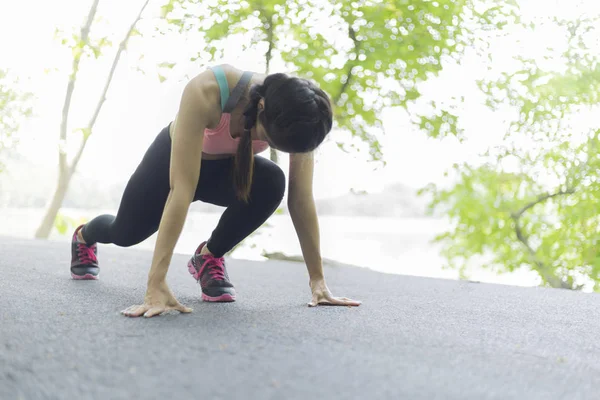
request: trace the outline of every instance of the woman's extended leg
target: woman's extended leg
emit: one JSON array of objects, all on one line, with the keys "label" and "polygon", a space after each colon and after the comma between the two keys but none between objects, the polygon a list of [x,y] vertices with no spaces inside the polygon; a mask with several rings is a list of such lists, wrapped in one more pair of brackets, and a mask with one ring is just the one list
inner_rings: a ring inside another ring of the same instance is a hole
[{"label": "woman's extended leg", "polygon": [[120,246],[127,247],[140,243],[157,231],[170,188],[169,181],[169,170],[171,142],[168,127],[160,132],[145,154],[141,162],[127,184],[116,216],[108,215],[100,215],[84,225],[78,227],[73,236],[71,272],[74,279],[96,279],[99,271],[96,255],[97,251],[96,243],[110,243]]},{"label": "woman's extended leg", "polygon": [[207,243],[203,242],[198,248],[188,265],[189,271],[201,284],[204,300],[211,301],[235,301],[235,292],[225,269],[223,255],[229,251],[258,228],[272,215],[279,205],[284,195],[285,187],[285,176],[282,170],[274,163],[260,156],[255,156],[254,175],[250,193],[250,199],[248,203],[238,200],[236,197],[232,179],[233,159],[210,161],[202,164],[201,176],[194,199],[218,205],[227,207]]}]

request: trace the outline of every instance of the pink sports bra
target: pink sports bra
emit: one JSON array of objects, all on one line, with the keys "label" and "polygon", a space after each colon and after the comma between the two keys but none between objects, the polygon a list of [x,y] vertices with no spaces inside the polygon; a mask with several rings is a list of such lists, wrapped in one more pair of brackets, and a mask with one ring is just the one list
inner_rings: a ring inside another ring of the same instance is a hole
[{"label": "pink sports bra", "polygon": [[[203,152],[210,154],[235,154],[240,139],[231,137],[230,128],[231,112],[239,101],[250,81],[253,73],[245,71],[242,76],[231,93],[230,93],[224,71],[221,67],[216,66],[210,68],[214,73],[218,83],[221,95],[221,101],[222,115],[219,123],[217,127],[213,129],[206,129],[204,134],[203,147]],[[256,154],[266,150],[269,146],[267,142],[260,140],[252,140],[253,153]]]}]

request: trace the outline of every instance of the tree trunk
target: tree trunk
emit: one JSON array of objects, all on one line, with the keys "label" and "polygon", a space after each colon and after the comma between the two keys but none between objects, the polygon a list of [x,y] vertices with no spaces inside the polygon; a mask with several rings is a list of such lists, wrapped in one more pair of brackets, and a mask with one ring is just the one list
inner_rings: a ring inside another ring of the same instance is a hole
[{"label": "tree trunk", "polygon": [[59,173],[57,188],[56,189],[49,206],[41,223],[35,233],[35,238],[48,238],[53,228],[56,217],[61,207],[67,192],[70,181],[72,177],[72,173],[67,169],[62,169]]},{"label": "tree trunk", "polygon": [[533,264],[533,268],[542,278],[546,282],[553,288],[574,289],[569,283],[564,281],[557,276],[554,270],[539,259],[537,255],[537,251],[530,245],[528,237],[524,234],[520,223],[520,219],[525,212],[531,209],[536,205],[558,196],[573,194],[576,189],[570,188],[565,189],[552,194],[548,193],[541,195],[535,200],[527,204],[517,212],[510,214],[515,224],[515,231],[517,238],[525,248],[529,254]]},{"label": "tree trunk", "polygon": [[[63,105],[59,137],[61,142],[58,149],[59,167],[59,172],[57,188],[47,209],[43,219],[35,234],[35,238],[47,238],[54,226],[54,222],[64,200],[72,174],[68,165],[66,150],[67,130],[68,120],[72,96],[74,90],[82,54],[82,50],[75,53],[72,64],[72,70],[69,79]],[[86,46],[89,40],[89,32],[98,7],[99,0],[95,0],[92,5],[85,24],[81,27],[80,39]]]},{"label": "tree trunk", "polygon": [[[265,12],[265,18],[263,22],[266,29],[266,33],[268,45],[267,51],[265,55],[266,66],[265,73],[268,75],[270,72],[270,67],[272,56],[273,51],[275,43],[274,42],[274,23],[274,14],[267,15]],[[270,147],[270,160],[277,164],[278,162],[278,154],[276,150]]]},{"label": "tree trunk", "polygon": [[[64,146],[67,138],[67,124],[72,94],[75,85],[81,54],[76,55],[73,62],[73,71],[68,82],[67,92],[62,115],[60,137],[63,142],[59,148],[59,172],[58,185],[43,219],[35,234],[35,238],[47,238],[54,227],[54,223],[67,192],[70,181],[76,169],[101,110],[105,102],[107,93],[110,87],[111,83],[122,53],[126,48],[128,41],[131,36],[136,25],[150,0],[146,0],[140,10],[121,42],[115,55],[101,95],[98,101],[93,114],[88,123],[83,133],[83,140],[77,152],[70,165],[68,164],[66,151]],[[86,46],[88,43],[88,36],[93,19],[99,0],[95,0],[90,11],[87,21],[82,30],[81,37]]]}]

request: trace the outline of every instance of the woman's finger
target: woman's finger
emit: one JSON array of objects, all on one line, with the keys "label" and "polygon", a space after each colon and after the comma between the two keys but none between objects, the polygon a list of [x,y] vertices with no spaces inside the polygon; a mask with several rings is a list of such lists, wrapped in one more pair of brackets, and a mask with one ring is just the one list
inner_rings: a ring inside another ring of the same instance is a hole
[{"label": "woman's finger", "polygon": [[121,311],[122,314],[125,314],[133,310],[135,308],[140,306],[138,305],[132,305]]},{"label": "woman's finger", "polygon": [[340,299],[348,303],[352,303],[349,305],[358,305],[362,304],[362,301],[350,299],[351,298],[341,297]]},{"label": "woman's finger", "polygon": [[339,297],[335,297],[333,298],[332,299],[332,303],[337,305],[354,306],[360,306],[362,302],[346,298]]},{"label": "woman's finger", "polygon": [[330,305],[343,305],[354,306],[358,306],[362,303],[360,301],[356,301],[345,297],[333,297],[331,293],[332,292],[327,291],[325,294],[326,299],[330,302]]},{"label": "woman's finger", "polygon": [[182,313],[190,313],[194,310],[192,308],[181,305],[183,304],[178,303],[178,304],[174,309]]},{"label": "woman's finger", "polygon": [[165,309],[164,307],[153,307],[155,308],[151,308],[144,313],[144,317],[149,318],[153,317],[154,316],[159,315],[166,310]]},{"label": "woman's finger", "polygon": [[127,314],[128,316],[135,317],[139,317],[143,315],[149,308],[150,307],[145,305],[141,305],[136,308],[128,313]]},{"label": "woman's finger", "polygon": [[138,317],[144,314],[149,308],[149,307],[144,305],[140,305],[138,306],[134,306],[128,309],[124,312],[124,315],[131,317]]},{"label": "woman's finger", "polygon": [[126,315],[131,312],[138,307],[140,306],[138,305],[132,305],[121,311],[122,314]]}]

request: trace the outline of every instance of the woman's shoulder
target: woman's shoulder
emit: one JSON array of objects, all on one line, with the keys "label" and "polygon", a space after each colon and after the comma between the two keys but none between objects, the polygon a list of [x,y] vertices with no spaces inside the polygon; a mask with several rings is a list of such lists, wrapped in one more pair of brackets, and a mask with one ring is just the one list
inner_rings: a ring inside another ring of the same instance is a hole
[{"label": "woman's shoulder", "polygon": [[223,71],[230,89],[234,87],[242,76],[244,72],[252,72],[252,84],[262,84],[267,75],[263,73],[241,69],[230,64],[218,64],[207,68],[198,75],[197,77],[201,79],[204,84],[214,90],[219,90],[217,78],[218,70]]},{"label": "woman's shoulder", "polygon": [[[193,96],[185,96],[195,102],[202,102],[204,106],[203,109],[208,109],[209,114],[217,115],[221,115],[221,88],[219,84],[219,76],[222,72],[226,80],[230,92],[233,89],[245,71],[229,64],[218,64],[205,69],[189,80],[186,90],[191,90]],[[252,84],[262,84],[266,76],[265,74],[254,72],[251,80]],[[221,77],[221,85],[224,84]]]},{"label": "woman's shoulder", "polygon": [[[219,79],[223,85],[222,76],[226,79],[229,90],[233,89],[245,71],[228,64],[218,64],[205,69],[189,80],[187,85],[195,92],[205,99],[218,104],[221,91]],[[252,81],[253,84],[261,84],[266,76],[264,74],[253,72]]]},{"label": "woman's shoulder", "polygon": [[[227,79],[228,83],[235,72],[231,71],[231,66],[223,64],[221,65],[216,65],[201,71],[191,78],[187,83],[184,92],[188,92],[188,96],[184,95],[182,101],[188,102],[198,103],[197,105],[208,114],[215,117],[220,116],[221,112],[221,106],[220,101],[221,91],[215,69],[221,68]],[[212,123],[219,123],[217,117]],[[194,109],[196,105],[192,104],[191,105]]]}]

